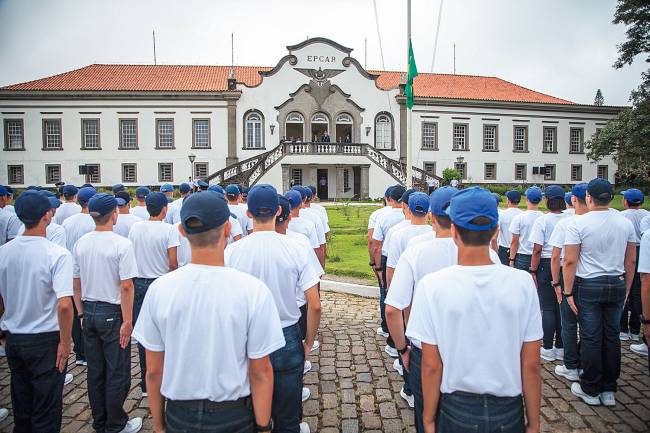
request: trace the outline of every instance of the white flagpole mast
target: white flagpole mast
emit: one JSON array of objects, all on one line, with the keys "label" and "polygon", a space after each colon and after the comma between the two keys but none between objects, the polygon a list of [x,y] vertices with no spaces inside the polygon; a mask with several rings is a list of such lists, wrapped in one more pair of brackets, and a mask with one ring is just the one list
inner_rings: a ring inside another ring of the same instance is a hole
[{"label": "white flagpole mast", "polygon": [[[413,177],[411,144],[412,138],[412,109],[407,107],[406,138],[406,187],[410,189],[413,185]],[[411,0],[407,0],[407,81],[408,79],[408,68],[410,61],[409,51],[411,39]]]}]

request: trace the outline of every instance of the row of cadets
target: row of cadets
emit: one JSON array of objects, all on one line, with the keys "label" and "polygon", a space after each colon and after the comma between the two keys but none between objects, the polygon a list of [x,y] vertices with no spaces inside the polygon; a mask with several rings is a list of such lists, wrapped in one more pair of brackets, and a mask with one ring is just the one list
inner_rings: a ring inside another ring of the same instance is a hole
[{"label": "row of cadets", "polygon": [[506,191],[506,209],[499,209],[499,230],[497,238],[498,250],[498,254],[502,264],[509,265],[510,253],[510,249],[512,242],[512,234],[510,231],[510,225],[514,217],[523,212],[519,208],[519,204],[521,200],[521,193],[516,190]]},{"label": "row of cadets", "polygon": [[73,215],[81,212],[82,208],[77,202],[78,187],[71,185],[64,185],[61,191],[64,201],[61,205],[56,214],[54,220],[55,223],[62,225],[65,220],[69,217]]},{"label": "row of cadets", "polygon": [[242,237],[244,237],[251,233],[253,229],[253,220],[246,215],[246,207],[241,205],[242,198],[240,189],[238,185],[232,184],[225,187],[225,197],[228,202],[228,206],[230,210],[231,214],[235,215],[238,223],[240,225]]},{"label": "row of cadets", "polygon": [[317,237],[321,250],[319,257],[322,267],[325,267],[327,250],[326,245],[326,231],[328,228],[324,223],[323,217],[320,212],[314,210],[310,207],[313,194],[309,188],[297,185],[291,189],[299,192],[302,199],[302,203],[299,212],[299,216],[310,221],[314,224]]},{"label": "row of cadets", "polygon": [[[369,261],[369,265],[372,269],[377,279],[377,281],[381,294],[384,289],[382,279],[380,272],[380,264],[375,262],[375,242],[373,239],[374,231],[376,224],[376,220],[379,215],[391,209],[388,205],[389,196],[393,186],[389,186],[386,190],[382,199],[382,206],[371,213],[369,217],[367,228],[367,242]],[[377,334],[387,337],[388,329],[383,327],[383,325],[377,328]],[[379,305],[378,309],[381,313],[381,308]],[[381,298],[380,300],[380,306],[381,304]]]},{"label": "row of cadets", "polygon": [[288,229],[293,232],[301,234],[307,238],[311,247],[316,255],[322,268],[324,261],[323,252],[318,237],[314,223],[308,219],[300,216],[300,210],[302,206],[302,198],[299,192],[295,190],[290,190],[285,195],[290,204],[291,210],[291,218],[289,221]]},{"label": "row of cadets", "polygon": [[12,206],[14,195],[13,188],[9,186],[0,185],[0,211],[6,211],[15,215],[15,209],[13,205]]}]

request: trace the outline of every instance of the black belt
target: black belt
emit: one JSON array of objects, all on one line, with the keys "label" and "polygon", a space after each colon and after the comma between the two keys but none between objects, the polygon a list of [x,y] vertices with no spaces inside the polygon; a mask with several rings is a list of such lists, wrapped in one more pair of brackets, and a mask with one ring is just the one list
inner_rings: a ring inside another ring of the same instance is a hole
[{"label": "black belt", "polygon": [[207,399],[201,400],[169,400],[169,402],[180,407],[192,408],[196,408],[202,406],[206,409],[225,409],[244,406],[251,406],[251,396],[246,396],[233,401],[229,401],[215,402]]}]

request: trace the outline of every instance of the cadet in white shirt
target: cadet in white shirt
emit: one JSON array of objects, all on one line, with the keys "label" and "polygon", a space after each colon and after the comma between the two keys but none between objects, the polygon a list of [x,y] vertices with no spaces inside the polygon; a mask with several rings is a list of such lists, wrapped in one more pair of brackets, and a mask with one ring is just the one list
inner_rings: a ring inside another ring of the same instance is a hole
[{"label": "cadet in white shirt", "polygon": [[505,195],[507,200],[506,203],[506,209],[502,210],[499,210],[499,230],[497,238],[498,252],[501,263],[507,266],[509,265],[510,252],[510,248],[512,241],[512,235],[510,231],[510,225],[514,217],[523,212],[518,208],[521,198],[521,193],[516,190],[509,190]]},{"label": "cadet in white shirt", "polygon": [[61,205],[56,214],[54,220],[57,224],[62,225],[65,220],[69,217],[73,215],[77,214],[81,212],[82,208],[77,202],[77,197],[78,189],[73,185],[64,185],[62,189],[64,203]]},{"label": "cadet in white shirt", "polygon": [[230,229],[230,212],[223,195],[206,192],[189,196],[181,208],[181,234],[189,240],[192,251],[192,262],[185,267],[160,277],[150,287],[133,334],[145,347],[147,352],[149,401],[154,431],[207,431],[219,433],[238,431],[271,432],[271,405],[274,386],[272,368],[269,355],[285,345],[277,310],[269,289],[258,279],[224,265],[224,252]]},{"label": "cadet in white shirt", "polygon": [[[269,185],[257,185],[250,190],[248,197],[248,215],[254,220],[254,230],[252,234],[228,246],[225,253],[225,264],[261,279],[271,290],[280,318],[286,345],[272,354],[271,359],[274,372],[274,385],[272,415],[276,431],[309,431],[308,425],[300,422],[302,411],[303,368],[312,347],[320,323],[321,308],[317,288],[319,276],[310,264],[308,252],[292,239],[275,232],[275,218],[280,212],[278,196],[275,188]],[[298,323],[301,314],[296,300],[298,291],[303,291],[307,302],[307,332],[303,343]]]},{"label": "cadet in white shirt", "polygon": [[144,220],[149,220],[149,215],[147,211],[146,204],[145,200],[147,195],[151,192],[147,187],[141,186],[135,189],[135,196],[137,203],[137,205],[131,208],[130,213]]},{"label": "cadet in white shirt", "polygon": [[[620,340],[625,341],[630,340],[639,341],[641,324],[640,319],[642,313],[641,300],[641,284],[639,272],[636,270],[629,297],[628,296],[621,318],[621,325]],[[650,212],[642,208],[644,201],[644,193],[638,189],[629,189],[622,192],[625,210],[620,213],[632,223],[635,229],[637,249],[637,257],[639,254],[639,246],[642,232],[641,229],[641,221],[646,217],[650,215]]]},{"label": "cadet in white shirt", "polygon": [[650,375],[650,357],[648,357],[648,344],[650,341],[650,233],[644,233],[641,238],[640,251],[638,258],[638,272],[640,273],[642,285],[641,290],[643,315],[642,313],[643,336],[643,342],[639,344],[634,344],[630,345],[630,349],[634,352],[648,358],[648,371]]},{"label": "cadet in white shirt", "polygon": [[301,186],[295,186],[291,189],[300,192],[302,200],[302,205],[299,211],[299,216],[308,219],[313,222],[316,228],[316,232],[320,246],[322,250],[322,266],[325,267],[326,249],[326,242],[325,229],[321,218],[316,211],[309,208],[310,203],[309,202],[311,194],[311,189]]},{"label": "cadet in white shirt", "polygon": [[181,183],[179,186],[179,190],[181,197],[175,200],[168,204],[168,208],[167,213],[164,220],[167,223],[174,225],[180,222],[180,210],[182,206],[184,199],[191,194],[191,186],[187,183]]},{"label": "cadet in white shirt", "polygon": [[239,206],[241,198],[241,193],[237,185],[232,184],[225,187],[225,198],[227,199],[229,208],[231,213],[236,216],[238,222],[241,228],[242,236],[245,237],[252,231],[253,227],[252,219],[247,216],[245,207]]},{"label": "cadet in white shirt", "polygon": [[[383,206],[371,213],[369,217],[367,229],[367,237],[368,247],[369,263],[376,277],[381,291],[382,290],[382,278],[378,269],[380,264],[375,264],[375,254],[374,256],[375,242],[373,239],[374,229],[376,225],[376,219],[380,214],[393,209],[388,204],[390,193],[393,187],[392,185],[386,189],[383,199],[382,197]],[[387,330],[379,331],[379,327],[377,333],[387,338],[388,334]]]},{"label": "cadet in white shirt", "polygon": [[131,195],[126,191],[120,191],[115,194],[118,207],[118,218],[116,223],[113,228],[113,231],[123,237],[128,238],[132,226],[137,222],[141,221],[143,220],[139,217],[130,213],[131,207]]},{"label": "cadet in white shirt", "polygon": [[18,217],[13,213],[4,210],[0,210],[0,245],[2,245],[13,239],[18,235],[22,225]]},{"label": "cadet in white shirt", "polygon": [[325,229],[325,233],[329,233],[330,231],[329,223],[329,219],[326,208],[319,203],[313,202],[318,198],[317,194],[317,190],[315,186],[309,185],[308,187],[312,194],[313,198],[311,202],[310,208],[315,210],[319,212],[323,221],[323,225]]},{"label": "cadet in white shirt", "polygon": [[308,239],[313,250],[319,260],[321,267],[324,265],[324,253],[317,236],[315,224],[309,219],[300,216],[300,209],[302,205],[302,199],[300,193],[295,190],[290,190],[285,195],[289,202],[291,207],[291,218],[289,224],[289,229],[302,234]]},{"label": "cadet in white shirt", "polygon": [[123,406],[130,389],[131,376],[130,343],[132,328],[133,296],[133,278],[137,276],[138,270],[131,241],[113,233],[112,229],[117,219],[117,200],[110,194],[98,193],[89,200],[88,209],[96,225],[95,230],[82,236],[74,246],[74,296],[78,311],[83,320],[83,332],[87,362],[88,395],[93,419],[92,427],[96,432],[117,433],[136,433],[142,426],[142,419],[138,417],[129,420]]},{"label": "cadet in white shirt", "polygon": [[0,185],[0,211],[5,211],[10,213],[15,214],[15,208],[11,205],[13,198],[13,190],[10,188],[12,187]]},{"label": "cadet in white shirt", "polygon": [[[408,199],[412,193],[417,191],[414,189],[407,189],[398,201],[401,207],[404,219],[393,225],[385,234],[382,244],[381,254],[386,257],[386,270],[385,277],[387,290],[390,286],[390,282],[396,263],[393,263],[392,270],[388,267],[389,257],[389,252],[392,247],[392,239],[394,234],[401,229],[411,225],[411,215],[408,211]],[[389,336],[388,339],[392,342]]]},{"label": "cadet in white shirt", "polygon": [[174,189],[173,185],[172,185],[168,183],[164,183],[160,188],[160,192],[164,194],[166,198],[168,203],[170,203],[173,201]]},{"label": "cadet in white shirt", "polygon": [[23,192],[16,201],[16,215],[26,227],[25,234],[0,247],[0,328],[6,332],[6,354],[11,376],[11,398],[13,410],[14,432],[60,432],[62,415],[62,395],[68,359],[71,349],[71,332],[73,316],[72,297],[72,258],[67,250],[45,239],[47,227],[52,219],[50,202],[43,194]]},{"label": "cadet in white shirt", "polygon": [[562,360],[564,355],[564,349],[562,337],[559,304],[559,299],[552,284],[553,280],[551,266],[552,246],[548,243],[555,227],[560,221],[569,216],[563,213],[566,207],[564,190],[560,186],[554,185],[548,185],[545,190],[546,207],[549,209],[549,213],[543,215],[536,219],[530,232],[529,239],[533,246],[533,252],[530,267],[530,272],[536,282],[542,315],[542,322],[544,333],[542,348],[540,352],[542,359],[549,361]]},{"label": "cadet in white shirt", "polygon": [[[132,227],[128,237],[132,243],[138,269],[138,274],[134,281],[133,322],[137,324],[140,310],[150,285],[159,277],[178,268],[177,248],[180,244],[180,233],[170,224],[164,222],[168,206],[168,198],[161,192],[150,192],[146,198],[147,211],[150,216],[148,220],[136,222]],[[140,384],[143,396],[147,396],[146,381],[146,358],[144,346],[138,344],[140,367]]]},{"label": "cadet in white shirt", "polygon": [[565,195],[565,201],[567,208],[562,212],[570,216],[576,215],[575,214],[575,209],[572,202],[572,193],[570,192],[566,192]]},{"label": "cadet in white shirt", "polygon": [[571,199],[575,215],[560,220],[556,225],[548,241],[549,245],[553,247],[551,261],[552,283],[556,296],[560,301],[561,333],[564,349],[563,358],[564,364],[555,366],[555,374],[571,381],[579,381],[580,357],[578,347],[578,339],[577,318],[566,300],[562,295],[562,286],[561,267],[564,254],[564,247],[567,227],[574,222],[575,218],[588,212],[586,201],[587,183],[581,183],[573,186],[571,193]]},{"label": "cadet in white shirt", "polygon": [[[61,205],[61,201],[53,196],[49,196],[42,191],[39,191],[49,200],[51,209],[50,212],[52,215],[52,220],[46,229],[46,239],[66,249],[67,245],[67,239],[65,229],[59,225],[54,222],[54,217],[56,216],[56,212],[57,208]],[[21,224],[18,235],[22,235],[25,231],[25,226]]]},{"label": "cadet in white shirt", "polygon": [[452,222],[452,237],[458,248],[458,264],[427,275],[418,282],[406,333],[409,338],[419,340],[422,345],[422,388],[424,395],[423,415],[425,431],[455,432],[459,422],[480,431],[510,430],[524,432],[525,422],[522,395],[525,402],[527,426],[532,431],[540,431],[541,380],[539,350],[542,332],[538,298],[533,280],[528,273],[498,264],[494,264],[490,255],[490,245],[497,232],[498,214],[495,200],[489,192],[477,187],[462,190],[452,197],[448,212]]},{"label": "cadet in white shirt", "polygon": [[509,266],[529,272],[533,249],[533,245],[529,238],[529,234],[536,219],[540,217],[543,213],[538,208],[543,196],[541,189],[535,186],[527,189],[525,193],[527,201],[527,209],[526,211],[514,216],[509,228],[512,238],[510,249]]},{"label": "cadet in white shirt", "polygon": [[636,235],[632,223],[618,212],[609,209],[613,194],[613,187],[607,180],[598,178],[588,182],[586,201],[590,211],[567,227],[563,270],[564,294],[570,307],[577,314],[580,327],[580,352],[583,371],[579,383],[572,383],[571,391],[587,404],[612,406],[616,404],[615,397],[621,362],[621,350],[619,337],[621,312],[633,281],[636,258]]}]

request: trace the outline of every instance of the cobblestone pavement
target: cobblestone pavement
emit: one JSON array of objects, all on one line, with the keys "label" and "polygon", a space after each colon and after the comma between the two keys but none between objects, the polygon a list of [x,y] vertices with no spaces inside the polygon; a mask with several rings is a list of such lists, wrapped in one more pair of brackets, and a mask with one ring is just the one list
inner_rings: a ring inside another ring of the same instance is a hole
[{"label": "cobblestone pavement", "polygon": [[[378,323],[377,300],[343,294],[323,292],[323,317],[319,339],[322,347],[312,355],[313,370],[305,375],[305,385],[311,389],[311,397],[304,405],[304,417],[313,432],[393,432],[414,431],[413,414],[399,394],[403,380],[392,368],[393,359],[383,352],[385,341],[375,333]],[[558,379],[552,373],[555,363],[545,362],[543,368],[542,430],[556,432],[650,432],[650,379],[647,375],[646,360],[630,352],[624,342],[623,367],[617,395],[618,405],[612,408],[587,406],[572,395],[567,381]],[[84,367],[74,367],[71,371],[75,376],[73,383],[64,388],[63,432],[92,432]],[[133,377],[132,388],[125,405],[131,416],[148,416],[147,400],[142,398],[137,379]],[[10,407],[9,372],[5,357],[0,362],[0,407]],[[134,346],[131,370],[136,377],[139,370],[136,351]],[[7,432],[12,430],[12,417],[0,424],[0,431]],[[146,418],[143,431],[151,431],[151,420]]]}]

